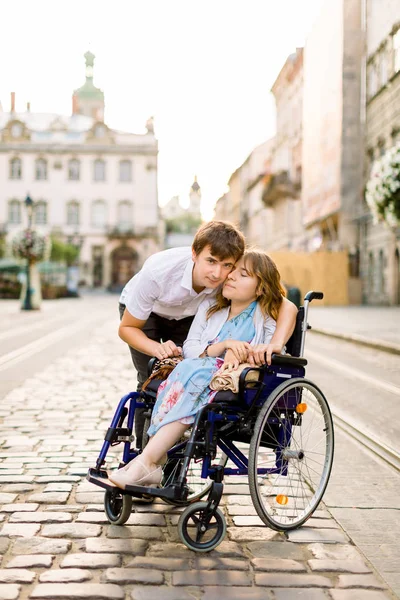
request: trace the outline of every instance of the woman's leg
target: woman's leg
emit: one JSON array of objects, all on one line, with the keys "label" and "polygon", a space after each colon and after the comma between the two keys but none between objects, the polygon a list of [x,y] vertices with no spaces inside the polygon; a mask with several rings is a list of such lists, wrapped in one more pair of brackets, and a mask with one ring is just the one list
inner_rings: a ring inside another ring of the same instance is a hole
[{"label": "woman's leg", "polygon": [[184,424],[178,421],[174,421],[163,426],[159,429],[153,437],[151,437],[147,445],[139,456],[140,460],[137,462],[133,460],[131,467],[127,469],[133,480],[143,476],[143,469],[141,465],[144,465],[147,469],[151,471],[156,469],[162,458],[182,436],[190,425]]}]

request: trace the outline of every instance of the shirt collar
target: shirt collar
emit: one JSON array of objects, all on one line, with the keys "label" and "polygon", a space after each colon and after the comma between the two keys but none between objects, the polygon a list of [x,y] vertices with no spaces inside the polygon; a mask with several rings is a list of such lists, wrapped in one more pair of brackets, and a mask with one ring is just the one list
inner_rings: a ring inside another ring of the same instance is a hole
[{"label": "shirt collar", "polygon": [[181,282],[182,287],[190,291],[191,296],[197,296],[201,294],[209,294],[215,291],[213,288],[204,288],[198,295],[195,291],[192,286],[192,275],[194,266],[194,262],[191,257],[187,263],[183,275]]}]

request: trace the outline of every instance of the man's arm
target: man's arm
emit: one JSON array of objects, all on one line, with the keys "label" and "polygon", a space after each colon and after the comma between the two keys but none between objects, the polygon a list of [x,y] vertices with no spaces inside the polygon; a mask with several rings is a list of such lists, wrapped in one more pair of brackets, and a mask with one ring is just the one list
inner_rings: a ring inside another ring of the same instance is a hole
[{"label": "man's arm", "polygon": [[283,301],[279,311],[275,332],[268,346],[266,353],[267,363],[271,365],[271,357],[272,353],[281,353],[286,343],[294,331],[298,309],[293,303],[286,298],[283,298]]},{"label": "man's arm", "polygon": [[142,330],[147,320],[140,320],[131,315],[127,309],[125,309],[118,331],[120,338],[133,348],[141,352],[150,356],[154,356],[159,359],[166,358],[172,356],[180,356],[182,352],[176,346],[173,342],[169,340],[162,344],[147,337],[147,336]]}]

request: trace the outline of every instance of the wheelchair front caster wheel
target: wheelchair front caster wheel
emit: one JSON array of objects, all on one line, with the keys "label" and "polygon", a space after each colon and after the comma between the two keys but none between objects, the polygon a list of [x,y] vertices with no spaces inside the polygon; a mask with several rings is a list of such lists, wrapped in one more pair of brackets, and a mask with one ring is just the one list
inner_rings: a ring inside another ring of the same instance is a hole
[{"label": "wheelchair front caster wheel", "polygon": [[111,491],[105,491],[104,506],[106,515],[111,524],[118,525],[123,525],[128,519],[131,514],[132,506],[132,497],[128,495],[120,493],[121,492],[113,490]]},{"label": "wheelchair front caster wheel", "polygon": [[178,533],[183,543],[190,549],[199,552],[209,552],[219,545],[224,538],[226,533],[226,522],[221,510],[217,508],[212,516],[208,502],[198,502],[191,505],[182,513],[178,523]]}]

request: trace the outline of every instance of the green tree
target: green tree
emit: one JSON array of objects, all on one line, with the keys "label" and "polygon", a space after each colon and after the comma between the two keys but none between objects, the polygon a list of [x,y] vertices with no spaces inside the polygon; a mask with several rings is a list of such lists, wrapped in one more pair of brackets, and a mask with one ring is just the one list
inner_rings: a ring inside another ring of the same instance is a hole
[{"label": "green tree", "polygon": [[68,266],[72,266],[75,262],[79,255],[79,248],[71,244],[65,243],[57,238],[52,238],[52,244],[51,249],[50,260],[56,262],[64,262]]},{"label": "green tree", "polygon": [[167,233],[192,233],[196,231],[201,224],[201,219],[193,215],[189,214],[185,214],[181,216],[174,219],[166,219],[166,229]]}]

